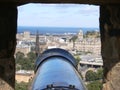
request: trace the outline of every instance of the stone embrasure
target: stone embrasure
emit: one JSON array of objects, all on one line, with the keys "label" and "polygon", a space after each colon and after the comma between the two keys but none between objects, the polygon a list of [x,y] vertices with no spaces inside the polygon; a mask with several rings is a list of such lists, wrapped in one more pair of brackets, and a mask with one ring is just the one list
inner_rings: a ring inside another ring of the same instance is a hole
[{"label": "stone embrasure", "polygon": [[114,5],[109,5],[107,6],[100,6],[100,23],[101,39],[101,49],[104,65],[104,81],[103,90],[120,90],[120,6]]},{"label": "stone embrasure", "polygon": [[13,5],[9,5],[7,4],[5,5],[0,5],[0,90],[14,90],[15,82],[15,62],[14,55],[16,44],[16,39],[17,23],[17,7]]}]

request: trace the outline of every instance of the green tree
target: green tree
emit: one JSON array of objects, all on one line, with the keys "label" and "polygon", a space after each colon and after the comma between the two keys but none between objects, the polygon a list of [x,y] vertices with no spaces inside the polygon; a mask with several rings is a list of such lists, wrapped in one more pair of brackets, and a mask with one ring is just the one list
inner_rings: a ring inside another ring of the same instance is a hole
[{"label": "green tree", "polygon": [[35,60],[36,58],[36,56],[34,52],[29,52],[27,55],[27,57],[31,60]]},{"label": "green tree", "polygon": [[19,83],[16,82],[15,86],[15,90],[28,90],[28,83],[23,82]]},{"label": "green tree", "polygon": [[16,69],[17,70],[21,69],[26,70],[33,70],[34,69],[34,65],[36,58],[36,57],[35,53],[31,52],[28,53],[26,58],[25,56],[24,58],[24,54],[20,52],[19,51],[16,55],[16,66],[17,64]]},{"label": "green tree", "polygon": [[20,52],[17,52],[16,55],[16,62],[20,60],[23,60],[24,56],[25,57],[24,53]]},{"label": "green tree", "polygon": [[93,70],[89,70],[86,72],[85,79],[86,77],[86,81],[93,81],[97,80],[97,76],[96,72],[91,71]]},{"label": "green tree", "polygon": [[29,62],[29,67],[32,69],[34,69],[34,65],[36,60],[36,54],[33,52],[29,52],[27,55],[29,61],[28,64]]},{"label": "green tree", "polygon": [[34,68],[34,64],[35,63],[31,62],[32,61],[28,59],[30,58],[24,58],[24,60],[19,64],[22,65],[22,69],[25,70],[33,70]]},{"label": "green tree", "polygon": [[99,81],[94,81],[88,84],[87,85],[88,90],[102,90],[102,83]]},{"label": "green tree", "polygon": [[16,71],[21,70],[21,65],[17,64],[16,65]]},{"label": "green tree", "polygon": [[97,71],[97,75],[98,79],[103,79],[103,68],[99,68]]}]

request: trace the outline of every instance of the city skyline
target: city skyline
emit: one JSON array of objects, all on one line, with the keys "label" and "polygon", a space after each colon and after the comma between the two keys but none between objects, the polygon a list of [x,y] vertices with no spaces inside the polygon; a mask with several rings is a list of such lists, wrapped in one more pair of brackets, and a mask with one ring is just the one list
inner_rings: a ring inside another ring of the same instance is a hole
[{"label": "city skyline", "polygon": [[18,8],[18,26],[40,26],[57,27],[99,27],[99,6],[88,5],[78,4],[28,4],[20,6]]}]

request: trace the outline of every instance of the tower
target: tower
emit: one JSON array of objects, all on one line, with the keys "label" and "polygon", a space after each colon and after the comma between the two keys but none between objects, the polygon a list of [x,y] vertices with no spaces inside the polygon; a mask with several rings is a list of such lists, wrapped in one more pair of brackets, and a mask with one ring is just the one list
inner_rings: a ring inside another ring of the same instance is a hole
[{"label": "tower", "polygon": [[78,34],[78,38],[81,39],[83,39],[83,31],[81,29]]},{"label": "tower", "polygon": [[37,30],[36,35],[36,43],[35,50],[36,56],[39,56],[40,54],[39,41],[39,32]]}]

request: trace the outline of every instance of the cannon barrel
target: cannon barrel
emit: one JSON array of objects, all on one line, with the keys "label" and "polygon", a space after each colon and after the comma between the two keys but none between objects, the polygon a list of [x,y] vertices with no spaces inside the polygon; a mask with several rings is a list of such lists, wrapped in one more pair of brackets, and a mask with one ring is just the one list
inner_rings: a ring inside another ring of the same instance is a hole
[{"label": "cannon barrel", "polygon": [[86,90],[85,85],[84,85],[82,80],[80,76],[77,71],[76,67],[77,65],[73,56],[67,51],[62,49],[56,48],[52,49],[49,49],[42,53],[42,55],[38,57],[35,65],[35,76],[32,86],[32,90]]}]

